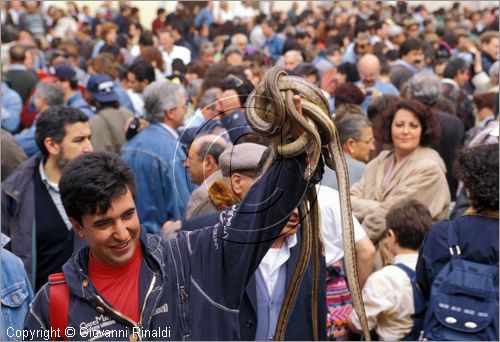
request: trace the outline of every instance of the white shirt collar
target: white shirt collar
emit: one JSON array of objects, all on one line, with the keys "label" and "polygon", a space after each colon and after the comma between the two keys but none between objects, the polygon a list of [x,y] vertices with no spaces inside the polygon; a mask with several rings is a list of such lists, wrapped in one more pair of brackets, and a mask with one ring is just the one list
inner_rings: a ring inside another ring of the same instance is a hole
[{"label": "white shirt collar", "polygon": [[48,187],[57,192],[59,192],[59,188],[58,183],[51,182],[48,178],[46,174],[43,166],[44,164],[45,158],[42,158],[39,165],[39,171],[42,182],[48,186]]},{"label": "white shirt collar", "polygon": [[179,139],[179,135],[176,130],[169,126],[164,123],[158,123],[162,126],[168,131],[177,139]]}]

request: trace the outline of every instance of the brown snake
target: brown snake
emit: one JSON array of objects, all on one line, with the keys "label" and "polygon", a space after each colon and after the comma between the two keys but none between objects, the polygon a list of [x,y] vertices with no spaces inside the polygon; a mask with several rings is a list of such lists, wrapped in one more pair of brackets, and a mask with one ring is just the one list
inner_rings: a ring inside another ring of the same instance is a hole
[{"label": "brown snake", "polygon": [[[267,162],[267,166],[279,155],[289,158],[309,151],[309,163],[303,176],[308,181],[312,176],[322,155],[327,166],[336,171],[338,180],[342,223],[342,234],[344,242],[344,259],[348,283],[352,298],[354,309],[361,322],[364,338],[370,341],[370,336],[357,272],[354,233],[347,168],[336,128],[329,113],[329,104],[320,89],[299,77],[289,76],[281,67],[273,67],[266,74],[264,79],[250,95],[246,103],[246,120],[256,133],[270,137],[272,141],[272,152]],[[302,219],[301,226],[302,237],[299,258],[282,306],[274,338],[283,341],[288,321],[299,288],[312,254],[313,258],[313,268],[312,311],[314,338],[318,340],[318,329],[327,329],[317,326],[317,291],[319,284],[319,269],[323,248],[321,238],[319,210],[316,201],[316,191],[315,187],[299,205],[299,212]],[[301,136],[289,143],[291,122],[299,125],[304,131]],[[302,115],[295,109],[293,97],[297,93],[301,98]]]}]

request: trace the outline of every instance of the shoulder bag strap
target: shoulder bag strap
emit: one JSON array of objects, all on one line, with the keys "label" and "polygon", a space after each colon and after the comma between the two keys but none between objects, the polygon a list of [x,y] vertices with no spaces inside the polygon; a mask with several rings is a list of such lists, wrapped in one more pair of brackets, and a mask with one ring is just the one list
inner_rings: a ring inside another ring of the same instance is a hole
[{"label": "shoulder bag strap", "polygon": [[49,312],[51,329],[55,330],[59,329],[59,336],[51,336],[51,340],[55,340],[59,337],[66,342],[67,338],[65,331],[67,326],[69,309],[69,299],[70,293],[65,278],[64,273],[57,273],[49,275]]}]

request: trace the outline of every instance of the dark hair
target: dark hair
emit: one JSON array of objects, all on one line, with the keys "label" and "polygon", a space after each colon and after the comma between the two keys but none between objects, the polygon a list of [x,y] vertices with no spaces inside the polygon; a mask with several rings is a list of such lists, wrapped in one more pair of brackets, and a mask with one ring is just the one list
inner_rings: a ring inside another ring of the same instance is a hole
[{"label": "dark hair", "polygon": [[222,80],[220,82],[220,87],[223,91],[231,89],[235,90],[239,96],[240,102],[243,106],[245,104],[248,97],[254,88],[253,84],[246,78],[243,73],[231,73]]},{"label": "dark hair", "polygon": [[414,250],[418,250],[427,232],[433,223],[431,215],[428,209],[423,204],[416,200],[412,199],[406,199],[392,206],[385,217],[387,229],[391,229],[396,236],[398,245],[403,248],[408,248]]},{"label": "dark hair", "polygon": [[182,74],[185,74],[186,70],[186,67],[183,61],[179,58],[174,58],[171,64],[172,72],[178,72]]},{"label": "dark hair", "polygon": [[368,106],[367,111],[367,117],[372,123],[375,122],[378,116],[383,113],[384,110],[396,104],[403,99],[399,96],[391,94],[384,94],[381,96],[375,97]]},{"label": "dark hair", "polygon": [[388,144],[393,144],[391,131],[392,129],[392,123],[397,112],[401,109],[407,110],[413,113],[418,119],[422,128],[422,133],[420,141],[420,146],[428,146],[434,143],[439,139],[441,131],[441,126],[436,114],[428,107],[416,100],[403,100],[387,109],[376,121],[374,132],[378,141]]},{"label": "dark hair", "polygon": [[13,46],[9,49],[9,54],[11,64],[13,62],[21,63],[24,62],[26,54],[26,48],[18,44]]},{"label": "dark hair", "polygon": [[342,84],[336,88],[333,94],[335,101],[335,106],[338,106],[342,104],[352,104],[361,105],[363,102],[365,97],[362,91],[353,83],[347,82],[349,83]]},{"label": "dark hair", "polygon": [[266,19],[268,20],[264,20],[263,23],[267,25],[267,26],[271,28],[275,31],[276,31],[277,27],[277,25],[275,21],[271,19]]},{"label": "dark hair", "polygon": [[452,58],[448,63],[445,68],[443,72],[443,76],[444,78],[453,79],[460,72],[465,70],[465,72],[468,68],[466,61],[461,58]]},{"label": "dark hair", "polygon": [[155,72],[150,62],[140,57],[138,57],[129,68],[128,71],[133,74],[134,74],[137,81],[141,82],[145,80],[148,80],[149,84],[155,81]]},{"label": "dark hair", "polygon": [[477,109],[480,110],[484,108],[488,108],[493,110],[495,105],[495,102],[498,98],[498,93],[490,92],[489,93],[485,93],[475,94],[473,97],[473,101]]},{"label": "dark hair", "polygon": [[407,39],[401,44],[399,52],[399,56],[402,57],[408,55],[411,51],[416,50],[423,50],[423,44],[421,40],[415,39]]},{"label": "dark hair", "polygon": [[474,209],[479,212],[490,210],[499,210],[499,143],[493,144],[482,145],[462,150],[458,155],[455,161],[453,169],[456,178],[464,183],[464,187],[468,192],[469,200]]},{"label": "dark hair", "polygon": [[321,80],[320,79],[319,72],[317,68],[313,65],[310,63],[301,63],[296,67],[294,71],[300,76],[303,77],[314,75],[315,76],[317,81]]},{"label": "dark hair", "polygon": [[307,37],[307,38],[311,38],[310,34],[307,32],[297,32],[295,36],[296,39],[303,39]]},{"label": "dark hair", "polygon": [[399,54],[398,50],[394,49],[390,50],[389,50],[385,53],[385,57],[386,57],[388,61],[395,61],[399,58]]},{"label": "dark hair", "polygon": [[113,200],[125,194],[128,188],[133,195],[135,191],[135,180],[133,172],[125,162],[116,154],[107,152],[91,152],[79,156],[72,161],[63,169],[63,173],[59,183],[60,193],[62,202],[68,216],[76,220],[81,224],[83,215],[103,214],[107,212],[111,205]]},{"label": "dark hair", "polygon": [[176,31],[182,36],[184,32],[184,24],[181,22],[177,20],[170,22],[169,25],[171,31]]},{"label": "dark hair", "polygon": [[153,36],[151,32],[149,31],[146,31],[142,32],[139,38],[138,44],[144,46],[153,46],[154,44]]},{"label": "dark hair", "polygon": [[360,80],[359,74],[356,65],[352,63],[346,62],[340,64],[337,68],[337,72],[346,75],[346,82],[349,82],[354,83]]},{"label": "dark hair", "polygon": [[208,155],[212,156],[215,160],[218,165],[218,163],[219,157],[225,149],[225,146],[220,143],[216,141],[207,141],[203,143],[202,143],[199,149],[199,155],[201,160],[204,160]]},{"label": "dark hair", "polygon": [[61,105],[57,105],[49,108],[41,113],[37,120],[35,135],[35,141],[44,156],[48,156],[48,151],[44,144],[44,140],[48,137],[52,138],[56,143],[60,143],[64,138],[66,134],[65,125],[88,121],[88,116],[79,109]]},{"label": "dark hair", "polygon": [[99,55],[101,53],[107,53],[114,56],[115,60],[120,54],[120,46],[116,43],[112,43],[114,44],[106,44],[101,47],[99,51]]},{"label": "dark hair", "polygon": [[167,11],[163,8],[158,8],[156,12],[157,16],[159,16]]}]

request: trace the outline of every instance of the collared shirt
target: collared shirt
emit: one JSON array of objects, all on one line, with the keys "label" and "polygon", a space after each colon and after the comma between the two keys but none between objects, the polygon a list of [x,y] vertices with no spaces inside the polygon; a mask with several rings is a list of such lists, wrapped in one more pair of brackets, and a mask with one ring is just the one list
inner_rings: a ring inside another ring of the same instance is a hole
[{"label": "collared shirt", "polygon": [[61,217],[65,223],[69,231],[72,227],[72,226],[68,218],[61,200],[58,184],[53,182],[49,181],[43,167],[45,159],[46,158],[42,158],[39,165],[39,171],[42,181],[46,187]]},{"label": "collared shirt", "polygon": [[179,135],[176,130],[169,126],[164,123],[158,123],[163,127],[169,132],[177,139],[179,139]]},{"label": "collared shirt", "polygon": [[412,73],[414,74],[415,73],[418,71],[418,68],[417,68],[411,64],[401,59],[397,59],[395,63],[396,65],[400,65],[405,67],[407,69]]},{"label": "collared shirt", "polygon": [[[328,266],[344,257],[344,245],[342,235],[342,224],[340,204],[339,192],[327,186],[316,185],[317,193],[317,198],[320,210],[321,222],[321,226],[323,237],[325,252],[326,267]],[[365,237],[366,233],[357,219],[353,215],[352,219],[353,219],[355,242],[359,241]]]},{"label": "collared shirt", "polygon": [[277,34],[275,34],[267,40],[264,48],[267,52],[270,57],[275,61],[279,59],[282,53],[285,41],[282,37]]},{"label": "collared shirt", "polygon": [[22,70],[26,71],[28,70],[26,66],[22,64],[11,64],[8,68],[8,70]]},{"label": "collared shirt", "polygon": [[[362,292],[363,296],[368,324],[370,330],[375,329],[381,341],[382,340],[395,341],[400,340],[409,333],[413,325],[413,319],[411,316],[414,312],[413,291],[410,279],[404,271],[393,265],[389,265],[370,275],[367,280]],[[418,253],[396,255],[394,259],[394,264],[401,263],[415,271],[417,261]],[[361,325],[354,311],[353,311],[350,318],[354,326],[361,330]]]},{"label": "collared shirt", "polygon": [[[375,82],[373,87],[380,93],[383,94],[391,94],[399,96],[400,94],[399,90],[391,83],[387,82],[384,82],[377,79]],[[362,109],[366,112],[369,105],[372,101],[372,95],[366,95],[364,100],[362,104],[361,105]],[[362,81],[358,81],[355,85],[359,85],[363,84]]]},{"label": "collared shirt", "polygon": [[441,83],[450,85],[456,90],[460,90],[460,86],[452,79],[446,78],[441,81],[443,82]]},{"label": "collared shirt", "polygon": [[287,237],[281,247],[282,248],[270,248],[262,260],[259,266],[261,272],[265,282],[269,294],[272,294],[277,283],[280,269],[288,260],[290,256],[290,249],[294,247],[297,243],[297,239],[296,234]]},{"label": "collared shirt", "polygon": [[493,114],[483,119],[479,124],[479,128],[482,129],[485,127],[491,122],[495,120],[495,116]]},{"label": "collared shirt", "polygon": [[165,72],[163,75],[168,76],[172,74],[172,61],[177,58],[181,59],[185,65],[189,64],[191,60],[191,51],[187,48],[182,46],[174,45],[170,53],[162,49],[162,56],[163,56]]}]

